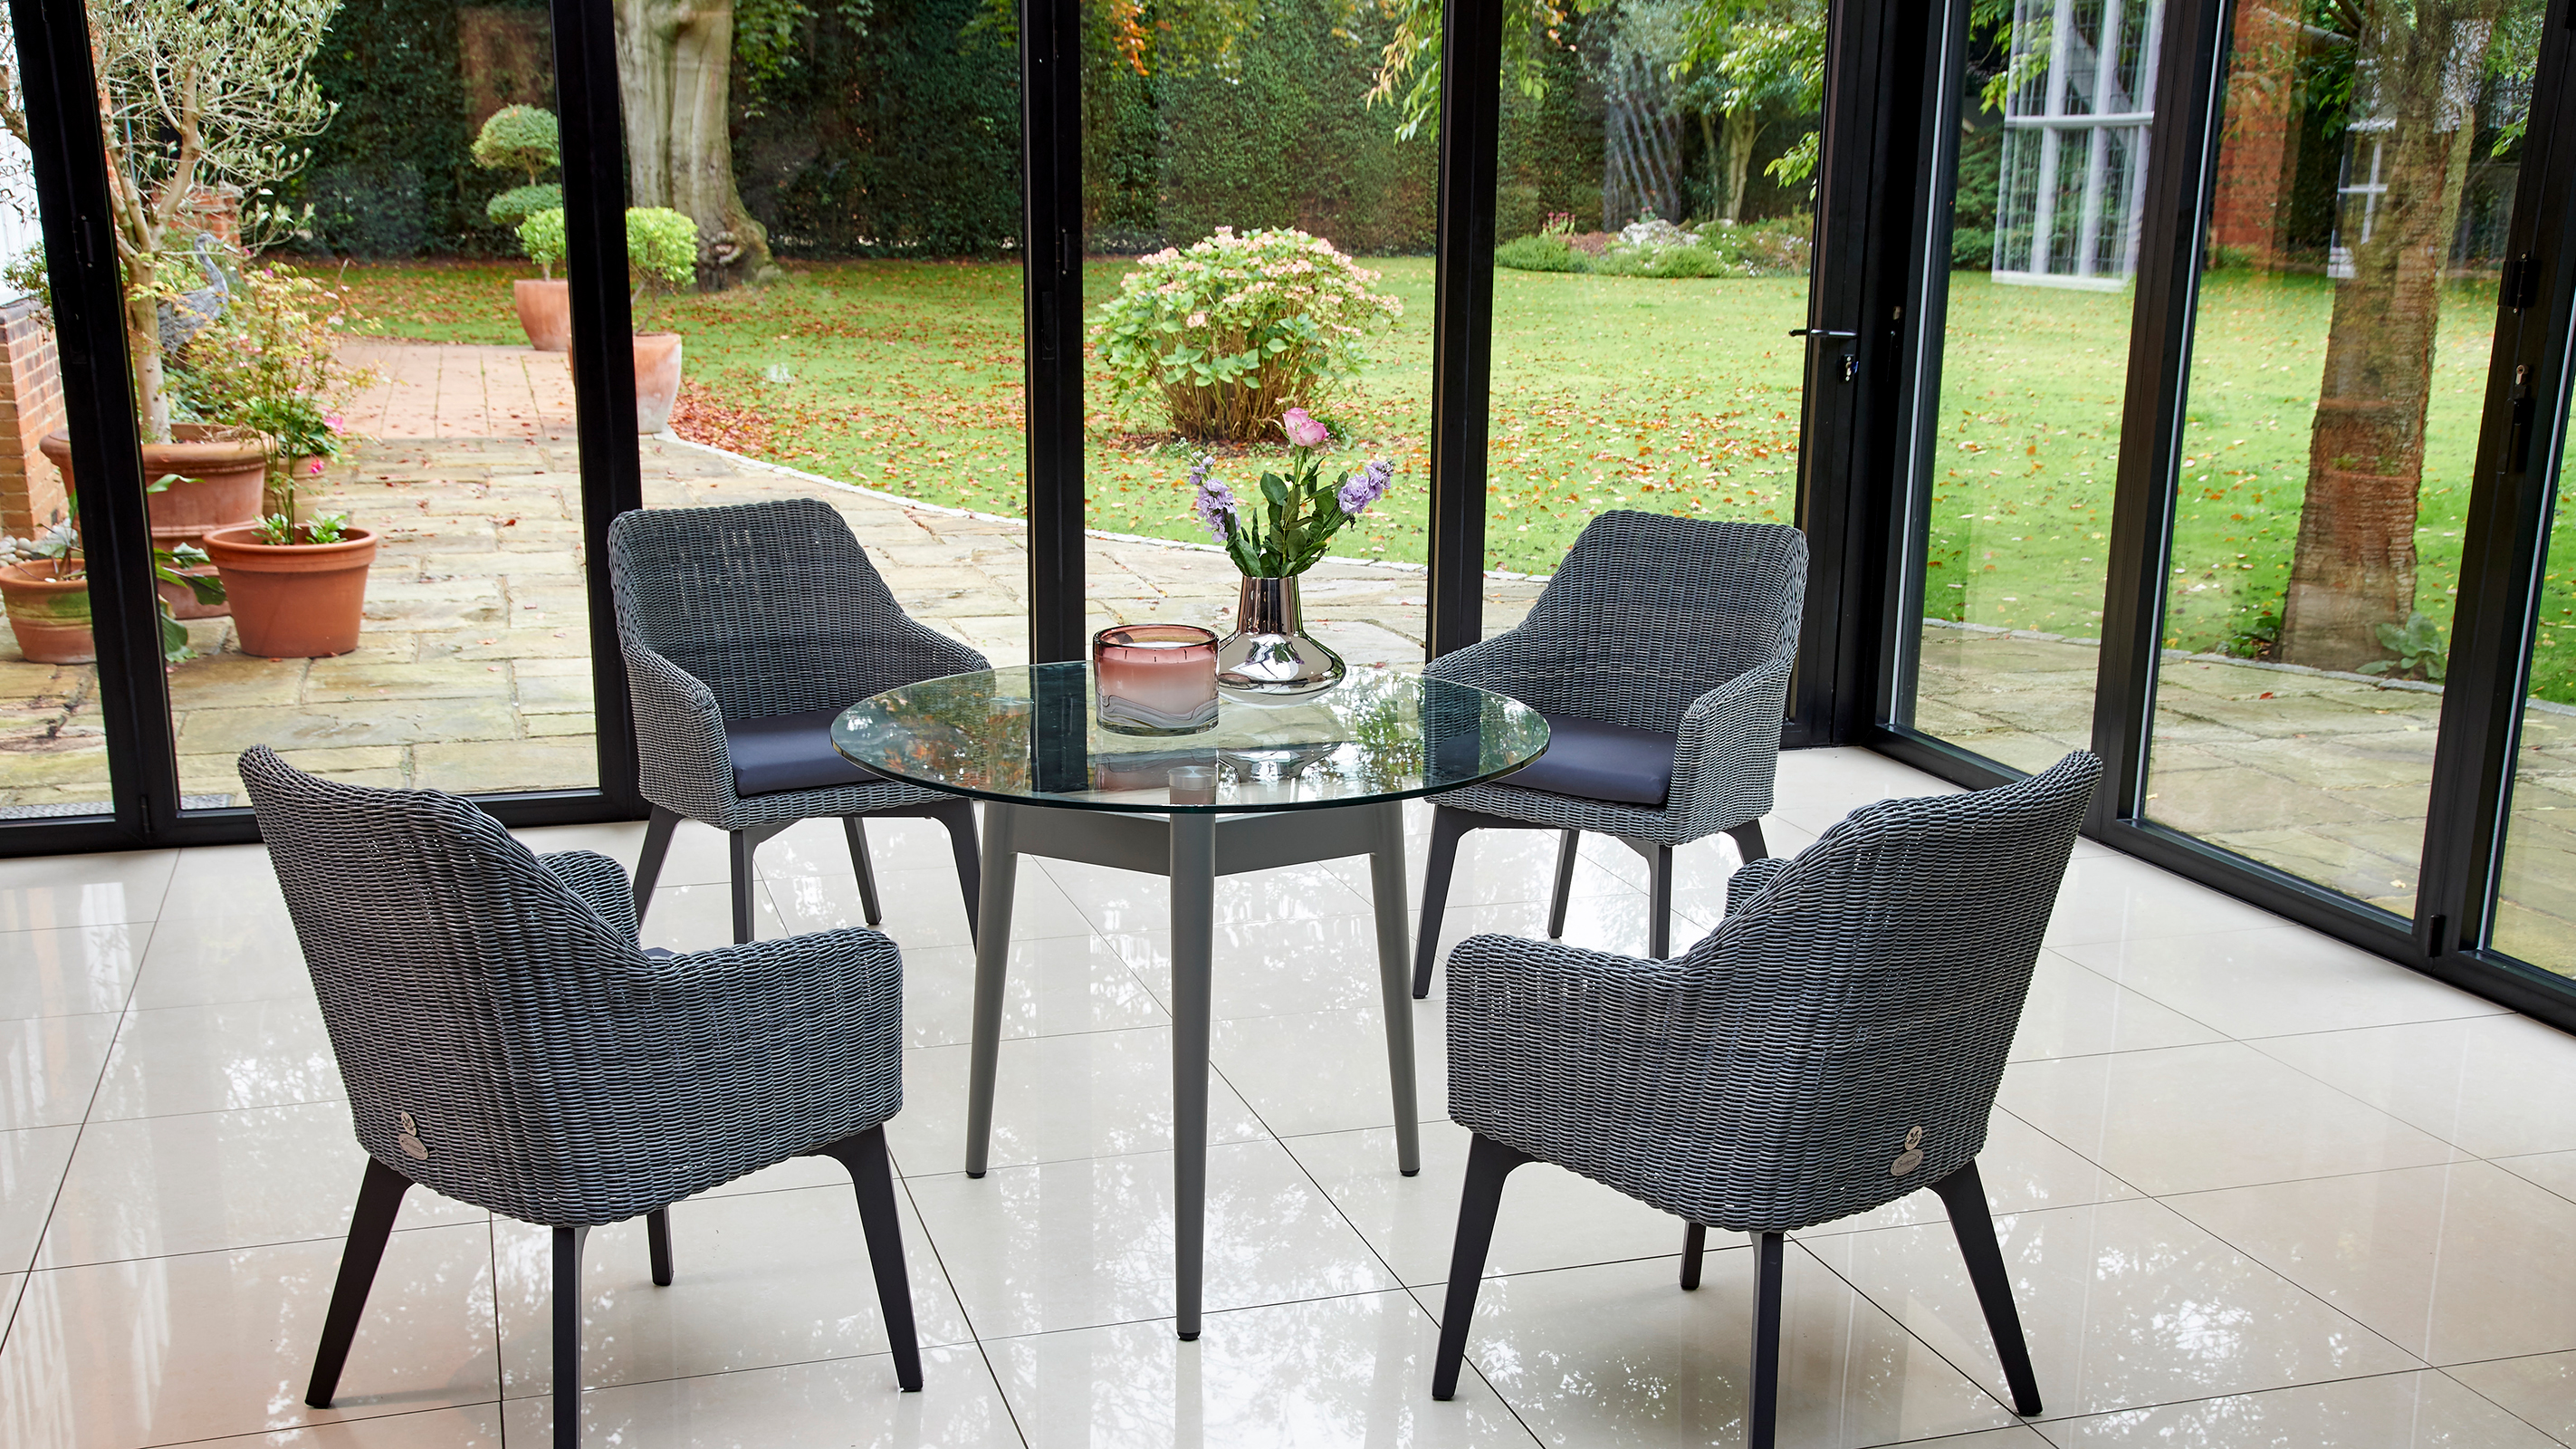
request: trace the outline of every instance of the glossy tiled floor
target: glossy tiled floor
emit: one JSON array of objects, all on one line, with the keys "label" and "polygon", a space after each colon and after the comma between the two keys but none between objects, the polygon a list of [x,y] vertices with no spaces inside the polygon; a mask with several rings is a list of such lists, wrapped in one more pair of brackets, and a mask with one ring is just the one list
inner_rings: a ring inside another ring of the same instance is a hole
[{"label": "glossy tiled floor", "polygon": [[[892,1125],[929,1387],[896,1394],[846,1180],[799,1162],[673,1209],[679,1282],[655,1290],[633,1225],[590,1238],[588,1442],[601,1446],[1740,1444],[1751,1278],[1740,1243],[1722,1243],[1695,1295],[1674,1286],[1679,1225],[1549,1167],[1514,1176],[1459,1398],[1435,1405],[1426,1385],[1465,1138],[1441,1119],[1440,992],[1419,1007],[1427,1170],[1396,1175],[1360,862],[1240,879],[1220,888],[1206,1336],[1185,1346],[1170,1335],[1167,957],[1159,882],[1063,864],[1024,872],[991,1175],[959,1173],[970,957],[942,845],[901,824],[876,831],[892,933],[906,946],[909,1107]],[[1942,1441],[1972,1449],[2107,1445],[2545,1446],[2576,1435],[2576,1041],[2088,844],[2072,867],[1983,1162],[2049,1410],[2016,1422],[1937,1202],[1928,1194],[1796,1237],[1788,1266],[1784,1445]],[[544,1239],[536,1230],[415,1192],[398,1226],[334,1412],[298,1402],[360,1169],[326,1042],[261,853],[247,849],[0,862],[0,1444],[113,1448],[186,1442],[340,1449],[545,1444],[549,1422]],[[1785,759],[1772,846],[1785,854],[1865,799],[1942,788],[1868,754],[1808,751]],[[762,929],[770,934],[855,923],[856,893],[835,831],[802,827],[763,850]],[[1539,928],[1548,841],[1474,836],[1451,933]],[[647,924],[652,943],[715,945],[727,932],[717,837],[688,828]],[[1612,848],[1580,869],[1570,939],[1632,951],[1645,939],[1638,870]],[[1680,906],[1697,933],[1716,913],[1732,858],[1712,844],[1685,852]],[[529,831],[532,845],[634,853],[636,829]]]}]

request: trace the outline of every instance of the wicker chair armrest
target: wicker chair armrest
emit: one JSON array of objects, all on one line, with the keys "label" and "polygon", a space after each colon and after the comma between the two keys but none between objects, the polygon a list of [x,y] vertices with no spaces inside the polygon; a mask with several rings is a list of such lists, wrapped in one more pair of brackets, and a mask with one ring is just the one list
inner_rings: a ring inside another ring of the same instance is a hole
[{"label": "wicker chair armrest", "polygon": [[[683,1046],[691,1114],[705,1120],[773,1118],[792,1103],[816,1114],[806,1147],[890,1118],[901,1106],[902,966],[894,940],[874,930],[846,929],[749,943],[646,961],[640,979],[660,1040]],[[836,1114],[819,1103],[862,1104],[867,1121],[824,1120]]]},{"label": "wicker chair armrest", "polygon": [[692,820],[723,822],[737,804],[721,709],[707,685],[628,632],[622,640],[637,733],[639,790],[649,802]]},{"label": "wicker chair armrest", "polygon": [[1423,676],[1508,694],[1510,683],[1522,668],[1515,652],[1528,646],[1518,630],[1504,632],[1437,657],[1424,667]]},{"label": "wicker chair armrest", "polygon": [[908,613],[899,613],[883,627],[899,642],[897,668],[904,679],[884,686],[889,688],[919,680],[991,669],[990,661],[977,650],[912,618]]},{"label": "wicker chair armrest", "polygon": [[1728,878],[1725,914],[1733,915],[1746,908],[1791,863],[1787,858],[1770,857],[1745,863]]},{"label": "wicker chair armrest", "polygon": [[633,947],[639,940],[639,927],[630,879],[623,867],[605,856],[589,851],[571,851],[538,856],[539,864],[601,917],[622,943]]},{"label": "wicker chair armrest", "polygon": [[1694,836],[1711,834],[1756,820],[1770,812],[1794,649],[1785,645],[1760,663],[1697,698],[1686,711],[1679,728],[1669,802],[1684,813]]},{"label": "wicker chair armrest", "polygon": [[1450,1116],[1459,1123],[1502,1142],[1633,1192],[1613,1165],[1619,1162],[1654,1163],[1657,1139],[1679,1140],[1717,1079],[1706,1074],[1705,976],[1680,961],[1649,961],[1525,939],[1485,934],[1461,943],[1449,957],[1447,1028]]}]

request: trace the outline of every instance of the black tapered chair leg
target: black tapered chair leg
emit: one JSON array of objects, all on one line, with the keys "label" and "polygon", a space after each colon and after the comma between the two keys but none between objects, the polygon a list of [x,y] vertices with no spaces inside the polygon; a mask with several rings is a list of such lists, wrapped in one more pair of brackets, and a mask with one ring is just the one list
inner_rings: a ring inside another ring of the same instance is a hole
[{"label": "black tapered chair leg", "polygon": [[674,1280],[674,1264],[667,1208],[650,1211],[646,1216],[646,1223],[652,1282],[657,1286],[669,1286]]},{"label": "black tapered chair leg", "polygon": [[730,883],[734,943],[741,944],[752,942],[755,934],[753,895],[755,877],[753,864],[756,840],[748,831],[736,830],[729,833]]},{"label": "black tapered chair leg", "polygon": [[1745,863],[1768,857],[1767,845],[1758,819],[1746,823],[1727,832],[1738,845],[1740,862]]},{"label": "black tapered chair leg", "polygon": [[839,1160],[851,1174],[900,1388],[907,1393],[922,1389],[922,1371],[890,1164],[882,1125],[834,1142],[816,1151]]},{"label": "black tapered chair leg", "polygon": [[1650,937],[1649,956],[1657,961],[1670,956],[1670,936],[1673,905],[1673,849],[1667,845],[1654,845],[1648,857],[1650,868]]},{"label": "black tapered chair leg", "polygon": [[859,888],[865,921],[871,928],[881,925],[882,910],[861,820],[858,816],[845,816],[842,820]]},{"label": "black tapered chair leg", "polygon": [[578,1449],[580,1442],[580,1362],[582,1337],[581,1259],[588,1231],[587,1227],[556,1227],[552,1230],[553,1302],[554,1443],[557,1449]]},{"label": "black tapered chair leg", "polygon": [[1432,981],[1435,955],[1460,840],[1472,827],[1463,813],[1446,807],[1435,807],[1431,840],[1426,861],[1412,990],[1415,999],[1427,998]]},{"label": "black tapered chair leg", "polygon": [[1686,1291],[1696,1290],[1701,1283],[1707,1231],[1704,1225],[1689,1222],[1686,1228],[1679,1279],[1680,1287]]},{"label": "black tapered chair leg", "polygon": [[1574,829],[1561,830],[1548,923],[1547,934],[1550,940],[1562,939],[1570,902],[1570,893],[1577,857],[1581,831]]},{"label": "black tapered chair leg", "polygon": [[655,807],[652,811],[636,869],[631,880],[639,925],[647,910],[680,817],[675,813]]},{"label": "black tapered chair leg", "polygon": [[2034,1371],[1993,1226],[1991,1209],[1973,1159],[1933,1185],[1943,1202],[1989,1327],[2013,1398],[2015,1412],[2027,1418],[2039,1414],[2042,1408]]},{"label": "black tapered chair leg", "polygon": [[1784,1234],[1773,1232],[1754,1234],[1755,1305],[1752,1353],[1752,1386],[1748,1408],[1747,1449],[1773,1449],[1776,1437],[1780,1363],[1780,1335],[1782,1312],[1782,1279],[1785,1263]]},{"label": "black tapered chair leg", "polygon": [[981,851],[973,805],[968,800],[956,799],[935,803],[929,815],[944,825],[950,836],[954,862],[964,900],[964,907],[970,930],[970,942],[977,937],[981,888]]},{"label": "black tapered chair leg", "polygon": [[366,1166],[306,1398],[308,1406],[329,1408],[404,1194],[412,1183],[371,1156]]},{"label": "black tapered chair leg", "polygon": [[1516,1150],[1477,1133],[1472,1139],[1438,1344],[1432,1392],[1435,1400],[1448,1401],[1454,1396],[1465,1345],[1505,1180],[1513,1169],[1534,1159]]}]

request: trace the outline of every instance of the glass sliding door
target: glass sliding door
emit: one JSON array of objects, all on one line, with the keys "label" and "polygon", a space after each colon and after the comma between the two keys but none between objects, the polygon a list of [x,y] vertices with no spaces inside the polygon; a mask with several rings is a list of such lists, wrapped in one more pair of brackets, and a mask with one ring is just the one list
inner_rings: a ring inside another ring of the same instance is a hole
[{"label": "glass sliding door", "polygon": [[2495,324],[2502,242],[2511,214],[2535,69],[2540,0],[2478,5],[2371,1],[2350,7],[2346,29],[2303,24],[2259,5],[2240,6],[2220,102],[2223,126],[2192,335],[2156,682],[2145,818],[2405,916],[2413,913],[2461,553]]},{"label": "glass sliding door", "polygon": [[2494,949],[2563,975],[2576,977],[2576,508],[2566,471],[2569,458],[2576,457],[2576,419],[2571,419],[2571,432],[2562,448],[2548,543],[2529,637],[2527,688],[2513,763],[2505,839],[2487,943]]},{"label": "glass sliding door", "polygon": [[2091,739],[2114,484],[2119,454],[2140,221],[2138,205],[2163,6],[2158,0],[2024,1],[2003,25],[1967,30],[1955,96],[1954,207],[1945,270],[1930,289],[1947,307],[1923,333],[1937,350],[1923,376],[1939,380],[1920,417],[1914,484],[1914,687],[1901,722],[2017,769],[2040,770]]}]

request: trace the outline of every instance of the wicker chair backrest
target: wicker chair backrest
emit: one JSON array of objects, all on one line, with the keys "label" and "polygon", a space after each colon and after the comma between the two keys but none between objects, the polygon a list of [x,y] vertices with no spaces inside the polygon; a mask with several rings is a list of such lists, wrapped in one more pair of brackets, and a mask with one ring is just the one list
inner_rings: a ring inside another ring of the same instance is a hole
[{"label": "wicker chair backrest", "polygon": [[1800,626],[1807,566],[1806,536],[1795,527],[1622,511],[1599,514],[1587,524],[1525,621],[1513,631],[1517,668],[1511,693],[1539,710],[1643,728],[1674,730],[1693,699],[1783,651],[1794,649]]},{"label": "wicker chair backrest", "polygon": [[612,582],[621,633],[666,658],[706,685],[727,720],[753,719],[849,705],[894,685],[952,672],[951,661],[925,650],[921,629],[911,624],[839,511],[816,499],[789,499],[712,508],[635,510],[616,517],[608,536]]},{"label": "wicker chair backrest", "polygon": [[2002,1073],[2069,855],[2102,765],[2093,755],[2077,751],[2043,774],[1999,789],[1952,796],[1881,801],[1854,812],[1791,862],[1683,958],[1693,978],[1682,1036],[1705,1044],[1716,1089],[1702,1131],[1726,1147],[1722,1186],[1729,1217],[1711,1224],[1785,1230],[1863,1212],[1938,1180],[1981,1150]]},{"label": "wicker chair backrest", "polygon": [[632,1041],[651,1024],[637,1020],[644,963],[639,951],[470,801],[434,792],[364,788],[318,779],[287,766],[265,745],[245,753],[240,765],[321,1006],[362,1146],[407,1177],[457,1199],[533,1222],[583,1221],[584,1177],[625,1156],[637,1102],[587,1050],[600,1037]]}]

